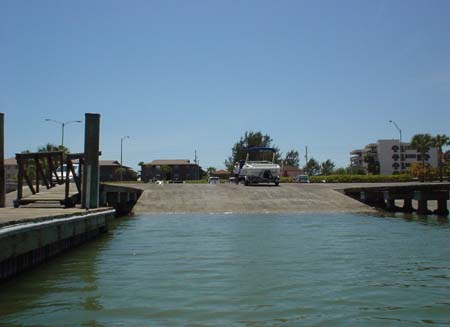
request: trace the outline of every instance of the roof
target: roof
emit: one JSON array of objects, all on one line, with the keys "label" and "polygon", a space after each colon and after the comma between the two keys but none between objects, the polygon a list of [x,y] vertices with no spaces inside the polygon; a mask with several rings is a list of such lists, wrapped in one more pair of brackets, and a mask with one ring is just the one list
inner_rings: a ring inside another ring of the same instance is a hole
[{"label": "roof", "polygon": [[99,166],[120,166],[120,162],[116,160],[99,160]]},{"label": "roof", "polygon": [[4,159],[4,165],[17,165],[17,162],[15,158],[14,157],[10,158]]},{"label": "roof", "polygon": [[217,170],[213,173],[218,174],[229,174],[231,173],[227,170],[221,169],[222,170]]},{"label": "roof", "polygon": [[195,165],[194,163],[190,163],[190,160],[186,159],[162,159],[158,160],[153,160],[153,161],[149,163],[145,163],[144,166],[156,165],[160,166],[161,165]]},{"label": "roof", "polygon": [[283,171],[302,171],[304,170],[298,167],[291,166],[287,165],[289,166],[284,166],[282,167]]},{"label": "roof", "polygon": [[[102,167],[112,166],[115,167],[120,167],[120,162],[116,160],[99,160],[99,166]],[[123,168],[127,169],[131,169],[131,168],[124,165],[123,164]]]}]

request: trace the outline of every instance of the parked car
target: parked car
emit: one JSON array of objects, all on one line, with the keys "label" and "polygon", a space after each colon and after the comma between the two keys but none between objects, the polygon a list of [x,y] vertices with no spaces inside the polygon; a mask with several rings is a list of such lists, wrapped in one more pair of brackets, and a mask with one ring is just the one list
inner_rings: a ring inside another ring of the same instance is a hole
[{"label": "parked car", "polygon": [[208,184],[220,184],[220,180],[219,177],[209,177],[208,180]]},{"label": "parked car", "polygon": [[[63,166],[59,166],[56,170],[56,175],[57,175],[59,180],[65,181],[66,180],[67,172],[67,165],[64,164]],[[79,167],[78,165],[74,165],[74,169],[77,176],[78,178],[80,175]],[[68,171],[70,181],[73,181],[74,179],[73,175],[71,170]],[[52,177],[52,181],[56,183],[56,179],[54,175]]]},{"label": "parked car", "polygon": [[300,183],[310,183],[310,181],[308,175],[297,175],[295,179],[295,182]]}]

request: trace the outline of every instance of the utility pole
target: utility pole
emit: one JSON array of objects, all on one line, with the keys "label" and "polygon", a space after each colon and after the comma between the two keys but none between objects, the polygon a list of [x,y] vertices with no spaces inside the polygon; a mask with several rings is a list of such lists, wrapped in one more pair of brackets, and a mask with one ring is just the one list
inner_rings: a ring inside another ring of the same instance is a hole
[{"label": "utility pole", "polygon": [[120,157],[120,180],[123,181],[123,140],[131,138],[128,136],[123,136],[121,139]]},{"label": "utility pole", "polygon": [[308,162],[308,148],[309,147],[305,146],[305,166]]},{"label": "utility pole", "polygon": [[[198,167],[197,158],[197,152],[198,151],[194,150],[194,162]],[[196,170],[197,180],[199,180],[199,169],[197,168]]]}]

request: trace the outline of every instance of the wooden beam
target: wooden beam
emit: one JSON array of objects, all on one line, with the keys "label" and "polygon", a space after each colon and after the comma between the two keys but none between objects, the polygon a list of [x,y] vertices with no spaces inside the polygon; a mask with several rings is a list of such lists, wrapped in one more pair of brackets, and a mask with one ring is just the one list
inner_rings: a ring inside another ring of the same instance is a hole
[{"label": "wooden beam", "polygon": [[5,180],[4,156],[4,113],[0,113],[0,207],[5,207],[5,196],[6,198],[5,185],[6,181]]},{"label": "wooden beam", "polygon": [[21,200],[23,196],[23,182],[24,170],[23,161],[19,158],[18,158],[16,154],[16,159],[18,167],[18,176],[17,183],[18,181],[17,196],[17,200]]}]

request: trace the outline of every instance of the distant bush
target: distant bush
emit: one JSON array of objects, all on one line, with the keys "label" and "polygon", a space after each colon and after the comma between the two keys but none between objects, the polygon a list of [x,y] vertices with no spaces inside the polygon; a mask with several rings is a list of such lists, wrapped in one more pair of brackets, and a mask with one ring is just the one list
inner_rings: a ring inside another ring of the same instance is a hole
[{"label": "distant bush", "polygon": [[184,183],[189,184],[206,184],[208,181],[204,179],[200,180],[185,180]]},{"label": "distant bush", "polygon": [[406,174],[400,174],[396,175],[338,175],[316,176],[310,176],[310,182],[313,183],[366,183],[395,182],[404,182],[413,181],[413,176]]},{"label": "distant bush", "polygon": [[283,183],[293,183],[295,181],[294,177],[280,177],[280,182]]}]

